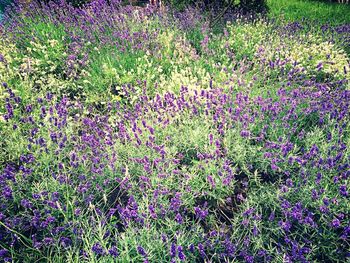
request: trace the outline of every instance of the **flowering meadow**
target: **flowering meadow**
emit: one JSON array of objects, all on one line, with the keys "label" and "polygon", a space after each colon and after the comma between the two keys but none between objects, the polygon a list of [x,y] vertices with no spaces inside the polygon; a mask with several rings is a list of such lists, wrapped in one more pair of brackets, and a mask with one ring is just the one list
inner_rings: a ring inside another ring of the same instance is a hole
[{"label": "flowering meadow", "polygon": [[138,8],[123,5],[117,0],[97,0],[77,9],[65,2],[32,3],[28,6],[16,6],[6,11],[0,30],[0,262],[350,262],[350,23],[320,23],[306,19],[291,22],[237,13],[226,13],[225,21],[213,28],[206,14],[195,8],[188,8],[180,12],[169,10],[160,11],[150,7]]}]

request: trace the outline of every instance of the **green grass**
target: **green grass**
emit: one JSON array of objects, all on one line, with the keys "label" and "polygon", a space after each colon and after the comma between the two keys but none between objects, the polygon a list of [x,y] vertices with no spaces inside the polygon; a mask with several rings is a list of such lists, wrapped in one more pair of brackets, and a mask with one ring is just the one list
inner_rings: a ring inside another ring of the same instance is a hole
[{"label": "green grass", "polygon": [[273,18],[282,19],[289,21],[295,21],[300,20],[304,18],[316,21],[322,23],[329,23],[335,25],[337,24],[350,23],[350,5],[340,4],[320,1],[290,0],[267,0],[269,8],[269,16]]}]

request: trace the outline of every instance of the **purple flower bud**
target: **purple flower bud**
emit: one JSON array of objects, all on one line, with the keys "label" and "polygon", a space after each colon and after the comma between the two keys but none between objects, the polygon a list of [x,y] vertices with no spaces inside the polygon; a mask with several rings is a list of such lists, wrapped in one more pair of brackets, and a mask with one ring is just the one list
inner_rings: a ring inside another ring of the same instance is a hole
[{"label": "purple flower bud", "polygon": [[192,254],[195,253],[195,246],[192,244],[190,244],[188,248],[189,250]]},{"label": "purple flower bud", "polygon": [[147,254],[145,250],[142,246],[137,246],[137,250],[140,255],[144,257],[147,257]]},{"label": "purple flower bud", "polygon": [[5,256],[9,255],[9,254],[8,250],[4,249],[0,249],[0,258],[5,258]]},{"label": "purple flower bud", "polygon": [[183,223],[183,219],[180,213],[177,213],[175,217],[175,221],[179,224],[182,224]]},{"label": "purple flower bud", "polygon": [[212,188],[215,188],[216,184],[215,181],[212,176],[209,175],[207,178]]},{"label": "purple flower bud", "polygon": [[332,220],[331,225],[333,228],[339,228],[341,224],[339,219],[336,218]]},{"label": "purple flower bud", "polygon": [[204,245],[201,243],[199,243],[198,246],[198,250],[202,258],[205,258],[206,256],[205,250],[204,249]]},{"label": "purple flower bud", "polygon": [[250,136],[250,132],[246,130],[242,130],[240,133],[241,137],[248,138]]},{"label": "purple flower bud", "polygon": [[109,255],[113,256],[114,257],[118,257],[119,255],[118,251],[116,246],[112,246],[108,251]]},{"label": "purple flower bud", "polygon": [[348,197],[349,195],[349,193],[347,191],[347,186],[345,185],[341,185],[339,189],[341,195],[345,197]]},{"label": "purple flower bud", "polygon": [[[198,206],[194,207],[195,214],[198,219],[203,220],[207,217],[208,213],[209,215],[208,209],[205,208],[203,209]],[[204,207],[206,206],[205,204]]]},{"label": "purple flower bud", "polygon": [[178,257],[180,260],[181,261],[185,261],[186,257],[183,251],[183,250],[182,246],[178,246],[177,249],[178,253]]},{"label": "purple flower bud", "polygon": [[95,254],[100,255],[104,255],[105,253],[105,251],[101,244],[97,242],[98,243],[96,243],[92,246],[92,250]]},{"label": "purple flower bud", "polygon": [[175,258],[176,256],[176,245],[173,243],[172,242],[170,249],[170,254],[171,258]]},{"label": "purple flower bud", "polygon": [[213,143],[213,134],[209,134],[209,144],[212,145]]}]

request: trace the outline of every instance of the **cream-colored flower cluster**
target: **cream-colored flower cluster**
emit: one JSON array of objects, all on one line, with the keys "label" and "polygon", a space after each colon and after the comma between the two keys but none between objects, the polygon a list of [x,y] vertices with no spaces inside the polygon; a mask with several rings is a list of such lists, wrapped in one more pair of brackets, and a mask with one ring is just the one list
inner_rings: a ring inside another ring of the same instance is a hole
[{"label": "cream-colored flower cluster", "polygon": [[210,74],[203,68],[199,66],[189,67],[189,66],[182,68],[178,66],[175,66],[169,78],[167,78],[163,75],[160,77],[160,81],[159,85],[158,90],[160,92],[168,91],[179,92],[182,86],[186,86],[190,90],[199,90],[208,87],[210,80]]},{"label": "cream-colored flower cluster", "polygon": [[[19,91],[23,90],[23,94],[31,96],[31,92],[27,90],[38,92],[54,91],[68,88],[73,88],[77,85],[72,81],[63,79],[57,75],[62,73],[58,68],[58,62],[62,62],[62,59],[66,56],[62,45],[59,41],[52,39],[48,39],[46,43],[44,44],[34,40],[30,42],[30,46],[26,50],[25,54],[16,48],[15,45],[8,43],[4,40],[0,40],[0,52],[3,62],[0,62],[0,80],[9,84],[17,83],[17,90]],[[2,85],[0,85],[0,91],[2,95],[4,90]]]},{"label": "cream-colored flower cluster", "polygon": [[15,60],[16,60],[15,55],[18,54],[16,47],[13,44],[9,43],[4,39],[0,39],[0,79],[3,81],[7,81],[10,77],[14,75],[15,73],[13,70],[12,66]]},{"label": "cream-colored flower cluster", "polygon": [[298,38],[293,38],[287,39],[276,36],[272,39],[256,46],[256,60],[260,63],[267,65],[272,61],[275,65],[279,64],[289,69],[293,68],[299,70],[308,75],[314,77],[326,74],[337,79],[341,79],[346,77],[346,73],[349,72],[349,58],[344,50],[329,42],[322,41],[322,39],[316,36],[310,35],[303,35]]}]

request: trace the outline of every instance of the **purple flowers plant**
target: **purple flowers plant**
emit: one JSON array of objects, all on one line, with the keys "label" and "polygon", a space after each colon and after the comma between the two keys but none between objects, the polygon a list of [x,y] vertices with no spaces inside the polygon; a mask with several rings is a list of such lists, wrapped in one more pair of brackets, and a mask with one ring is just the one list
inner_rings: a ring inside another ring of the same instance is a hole
[{"label": "purple flowers plant", "polygon": [[[49,260],[112,262],[116,260],[128,262],[196,262],[204,261],[271,262],[282,259],[287,262],[341,262],[347,260],[350,241],[349,187],[350,127],[349,55],[344,44],[349,32],[347,26],[323,27],[305,35],[308,20],[283,25],[263,20],[255,24],[238,20],[228,24],[223,33],[213,33],[206,23],[206,17],[195,10],[187,10],[180,14],[162,14],[151,8],[136,9],[116,1],[94,1],[80,9],[63,2],[32,3],[29,9],[19,6],[6,14],[0,35],[14,45],[0,47],[0,76],[6,81],[1,85],[0,124],[0,241],[0,262]],[[315,47],[323,47],[328,53],[323,62],[314,63]],[[307,53],[296,54],[295,44]],[[270,34],[275,37],[276,42],[270,41]]]}]

